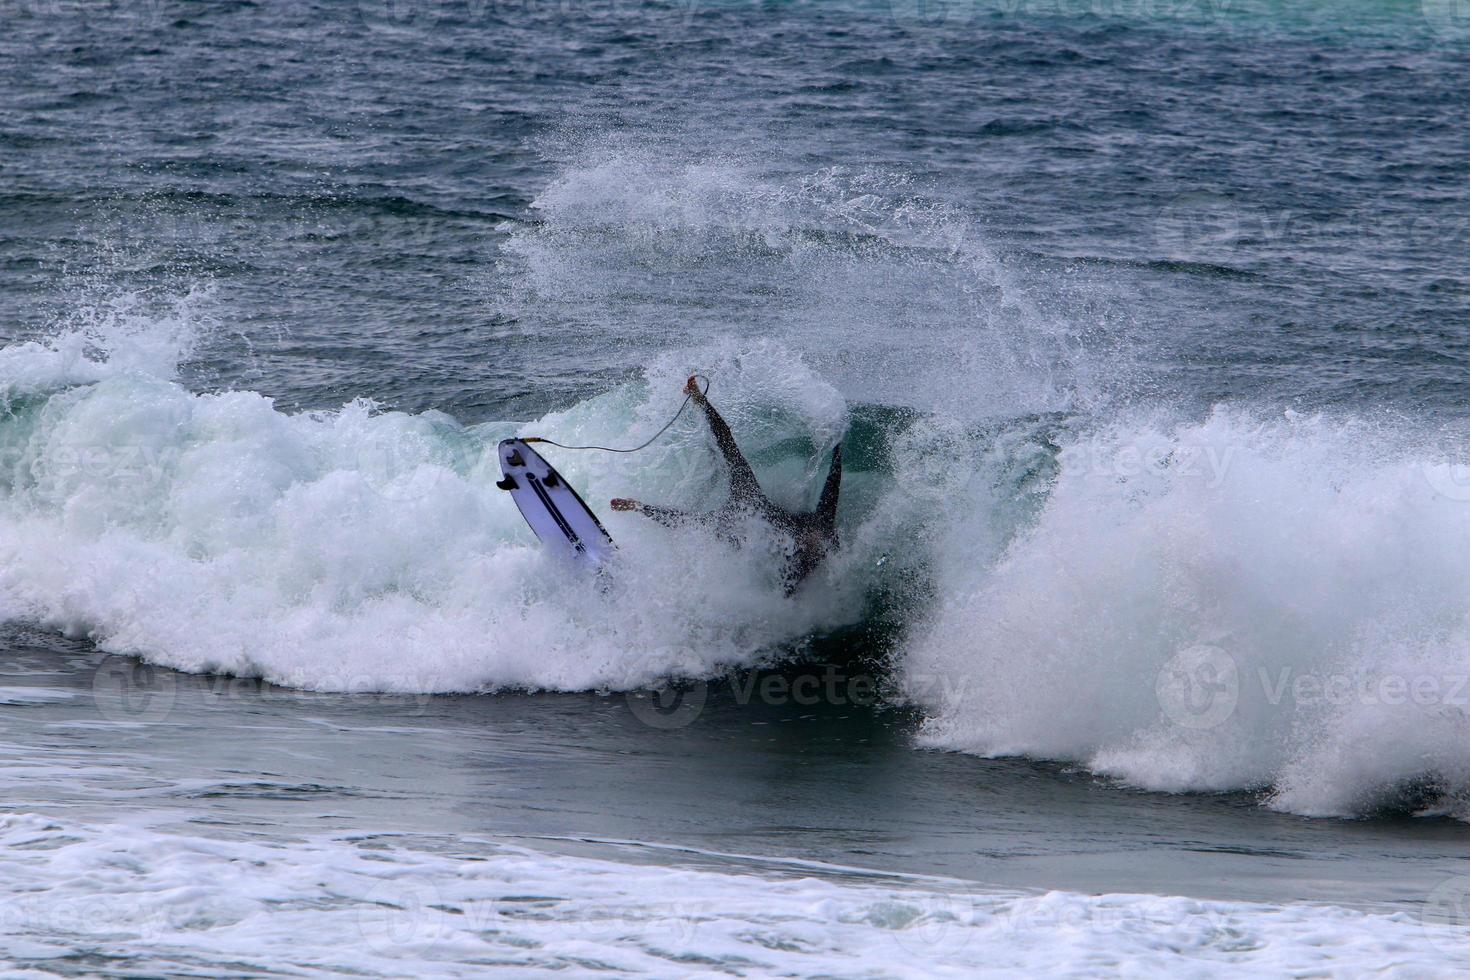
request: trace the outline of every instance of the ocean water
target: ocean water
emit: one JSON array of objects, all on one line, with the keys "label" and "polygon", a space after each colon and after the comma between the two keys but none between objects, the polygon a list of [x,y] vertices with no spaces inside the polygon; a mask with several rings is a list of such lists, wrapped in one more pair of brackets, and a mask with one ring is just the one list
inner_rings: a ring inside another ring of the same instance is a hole
[{"label": "ocean water", "polygon": [[[833,0],[360,0],[243,2],[9,0],[0,47],[0,962],[15,975],[580,975],[1442,975],[1470,966],[1470,144],[1470,15],[1450,1]],[[632,447],[673,417],[693,372],[702,374],[773,499],[812,507],[833,446],[843,444],[842,549],[792,598],[778,580],[780,541],[746,527],[741,544],[607,510],[614,495],[700,510],[720,503],[727,477],[703,426],[689,413],[643,453],[547,451],[619,542],[604,576],[577,575],[541,551],[496,481],[495,443],[511,434]]]}]

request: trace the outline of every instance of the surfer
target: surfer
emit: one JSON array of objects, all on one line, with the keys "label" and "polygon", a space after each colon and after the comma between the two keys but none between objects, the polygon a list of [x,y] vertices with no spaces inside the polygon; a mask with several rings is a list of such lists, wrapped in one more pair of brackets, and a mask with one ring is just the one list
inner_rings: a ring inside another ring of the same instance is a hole
[{"label": "surfer", "polygon": [[709,525],[727,533],[737,519],[748,515],[757,516],[791,537],[793,548],[785,569],[786,590],[790,595],[838,544],[835,520],[842,471],[840,443],[833,451],[832,461],[816,510],[812,512],[793,512],[772,502],[760,487],[753,470],[737,445],[728,425],[700,390],[695,377],[689,377],[684,391],[701,409],[730,470],[731,492],[726,503],[713,511],[693,512],[644,504],[636,500],[617,498],[611,501],[611,508],[618,511],[636,511],[657,522],[671,527],[692,523]]}]

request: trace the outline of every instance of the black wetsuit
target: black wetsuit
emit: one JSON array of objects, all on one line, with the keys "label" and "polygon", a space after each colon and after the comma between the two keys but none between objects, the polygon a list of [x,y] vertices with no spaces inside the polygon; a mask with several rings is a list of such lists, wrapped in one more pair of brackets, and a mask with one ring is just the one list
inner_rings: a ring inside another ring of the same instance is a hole
[{"label": "black wetsuit", "polygon": [[652,519],[669,526],[696,522],[727,530],[742,516],[753,514],[790,535],[794,545],[784,575],[788,594],[794,591],[838,543],[835,520],[842,472],[840,443],[834,450],[831,465],[816,510],[812,512],[792,512],[770,501],[759,485],[754,472],[738,447],[729,426],[706,399],[696,398],[697,404],[702,408],[715,439],[729,467],[731,482],[730,498],[722,507],[710,512],[692,512],[643,504],[639,511]]}]

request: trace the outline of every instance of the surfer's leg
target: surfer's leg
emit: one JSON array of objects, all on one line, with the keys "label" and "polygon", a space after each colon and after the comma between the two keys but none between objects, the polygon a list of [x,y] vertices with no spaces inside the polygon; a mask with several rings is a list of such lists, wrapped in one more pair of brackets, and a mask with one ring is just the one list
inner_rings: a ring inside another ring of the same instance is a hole
[{"label": "surfer's leg", "polygon": [[830,534],[835,527],[837,509],[842,472],[842,448],[840,442],[834,449],[830,468],[817,507],[817,515],[820,523],[825,531]]},{"label": "surfer's leg", "polygon": [[715,440],[729,467],[731,480],[731,502],[739,504],[763,504],[767,501],[752,469],[740,450],[728,425],[703,395],[696,392],[693,396],[694,400],[703,410]]}]

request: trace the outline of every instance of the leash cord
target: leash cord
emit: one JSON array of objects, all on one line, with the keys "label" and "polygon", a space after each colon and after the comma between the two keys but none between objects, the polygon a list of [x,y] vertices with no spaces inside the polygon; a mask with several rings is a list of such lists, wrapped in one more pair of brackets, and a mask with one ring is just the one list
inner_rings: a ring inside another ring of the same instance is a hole
[{"label": "leash cord", "polygon": [[[618,448],[595,445],[572,446],[559,443],[549,439],[538,437],[527,437],[522,440],[526,443],[539,443],[569,450],[593,450],[617,453],[633,453],[645,449],[668,431],[678,419],[693,397],[692,393],[686,396],[679,409],[663,427],[645,442],[633,448]],[[711,382],[706,376],[696,374],[692,376],[704,381],[702,396],[707,396]]]}]

